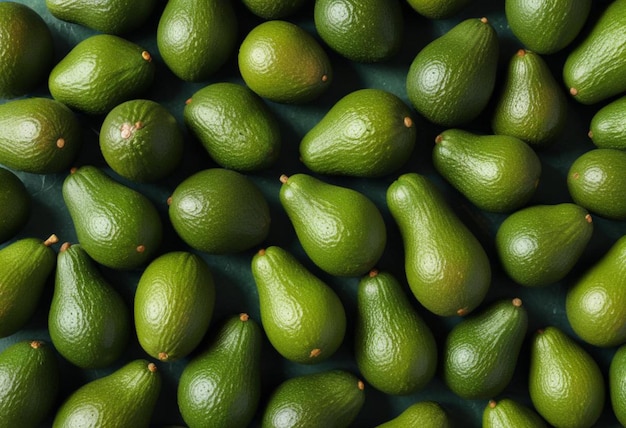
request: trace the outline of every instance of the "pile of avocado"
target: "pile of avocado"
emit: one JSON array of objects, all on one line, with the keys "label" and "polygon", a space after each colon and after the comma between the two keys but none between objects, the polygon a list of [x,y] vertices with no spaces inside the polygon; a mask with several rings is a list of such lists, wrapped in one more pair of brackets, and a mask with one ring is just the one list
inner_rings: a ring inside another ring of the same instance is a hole
[{"label": "pile of avocado", "polygon": [[0,427],[274,427],[532,427],[583,428],[626,425],[626,0],[481,1],[455,0],[103,0],[0,1]]}]

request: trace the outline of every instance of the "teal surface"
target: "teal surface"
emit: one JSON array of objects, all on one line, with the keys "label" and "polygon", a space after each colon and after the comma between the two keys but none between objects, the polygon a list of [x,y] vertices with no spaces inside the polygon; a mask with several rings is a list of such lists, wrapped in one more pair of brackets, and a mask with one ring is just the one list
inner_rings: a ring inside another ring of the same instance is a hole
[{"label": "teal surface", "polygon": [[[405,36],[401,51],[390,61],[377,64],[359,64],[348,61],[326,47],[334,68],[334,80],[329,91],[314,102],[304,105],[284,105],[267,102],[280,121],[283,145],[278,163],[270,169],[249,176],[261,188],[271,207],[272,222],[270,234],[264,245],[279,245],[291,251],[308,267],[334,288],[344,302],[348,316],[347,336],[340,350],[330,359],[317,365],[307,366],[292,363],[280,357],[266,339],[263,351],[263,394],[255,424],[259,421],[267,396],[280,382],[292,376],[340,367],[358,373],[352,353],[356,289],[359,278],[338,278],[325,275],[307,259],[279,202],[280,175],[308,172],[298,159],[298,144],[303,135],[344,95],[361,88],[380,88],[396,94],[408,103],[404,80],[411,61],[423,46],[465,18],[487,16],[500,37],[499,86],[510,58],[521,46],[508,29],[503,10],[503,1],[476,0],[461,13],[447,20],[429,21],[410,9],[404,0]],[[457,213],[482,242],[491,259],[494,273],[490,292],[479,310],[499,298],[521,297],[529,313],[529,332],[512,382],[502,394],[530,405],[527,389],[528,351],[531,335],[539,328],[554,324],[574,336],[565,316],[564,301],[566,291],[580,274],[602,256],[617,238],[626,233],[626,223],[606,220],[596,216],[593,236],[578,265],[562,282],[540,289],[529,289],[517,285],[502,273],[495,256],[493,239],[505,215],[488,214],[475,208],[439,176],[432,167],[431,154],[435,136],[444,129],[432,125],[417,116],[418,141],[414,153],[401,170],[390,176],[374,180],[336,177],[321,177],[327,181],[355,189],[370,197],[379,207],[387,223],[390,240],[378,267],[393,273],[404,282],[403,251],[398,231],[385,204],[385,190],[397,176],[405,172],[418,172],[431,178],[444,193]],[[75,165],[93,164],[103,168],[116,179],[142,192],[155,203],[164,221],[165,237],[160,253],[188,248],[176,235],[168,219],[166,200],[178,183],[196,171],[216,166],[196,140],[185,130],[186,148],[183,163],[173,175],[154,184],[139,185],[120,178],[107,168],[98,147],[98,134],[103,117],[80,117],[84,126],[84,145]],[[568,126],[555,145],[539,152],[543,168],[542,178],[531,204],[571,202],[566,185],[566,172],[575,158],[594,147],[587,136],[590,119],[601,106],[583,106],[569,99]],[[460,427],[479,427],[487,400],[462,400],[446,388],[439,374],[422,391],[408,396],[396,397],[383,394],[367,385],[365,405],[354,423],[354,427],[371,427],[390,419],[414,402],[429,399],[442,403]],[[182,113],[185,101],[197,90],[210,83],[222,81],[242,82],[237,66],[236,55],[232,55],[227,64],[208,81],[188,84],[177,79],[161,60],[155,42],[156,26],[165,1],[161,2],[145,28],[124,36],[151,51],[157,69],[156,80],[145,97],[163,104],[178,120],[183,130]],[[238,255],[214,256],[200,253],[210,266],[216,279],[217,301],[211,332],[224,317],[245,311],[260,323],[258,297],[250,270],[254,249]],[[76,234],[61,195],[61,185],[67,174],[40,175],[17,172],[34,199],[34,211],[27,225],[15,239],[30,236],[45,238],[54,232],[62,241],[76,242]],[[172,363],[156,362],[165,381],[152,421],[154,426],[183,423],[176,404],[177,380],[188,359]],[[57,61],[61,59],[75,44],[96,32],[78,25],[62,22],[51,16],[42,0],[19,0],[38,12],[48,24],[54,36]],[[148,357],[134,339],[122,359],[115,365],[103,370],[81,370],[60,359],[63,380],[61,399],[86,382],[109,373],[131,359]],[[35,317],[20,332],[0,340],[0,351],[16,341],[27,339],[49,340],[46,323],[53,287],[51,278]],[[123,295],[130,305],[141,270],[119,272],[102,268],[104,275]],[[460,319],[438,317],[429,313],[413,299],[416,308],[434,330],[440,349],[447,333]],[[233,0],[240,20],[239,41],[261,20],[248,12],[237,0]],[[579,342],[601,366],[605,379],[615,348],[601,349]],[[311,2],[304,10],[289,19],[314,34]],[[561,69],[568,50],[545,57],[556,78],[561,82]],[[478,119],[465,129],[489,134],[490,106]],[[591,16],[575,44],[579,42],[608,1],[594,0]],[[607,399],[604,412],[597,426],[606,427],[618,426]],[[30,95],[49,96],[46,84]]]}]

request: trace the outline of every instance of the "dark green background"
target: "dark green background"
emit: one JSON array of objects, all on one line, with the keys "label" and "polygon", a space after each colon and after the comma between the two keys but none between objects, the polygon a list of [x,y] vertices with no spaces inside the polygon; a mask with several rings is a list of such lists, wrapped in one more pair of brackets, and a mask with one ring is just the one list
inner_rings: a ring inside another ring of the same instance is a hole
[{"label": "dark green background", "polygon": [[[348,317],[348,329],[344,344],[332,358],[315,366],[305,366],[287,361],[278,355],[266,340],[263,352],[263,395],[257,415],[258,420],[269,393],[282,381],[292,376],[335,368],[346,369],[358,374],[352,354],[352,336],[358,278],[336,278],[324,274],[307,259],[278,200],[280,173],[310,172],[298,161],[298,144],[303,135],[344,95],[361,88],[379,88],[392,92],[407,102],[405,79],[411,61],[423,46],[465,18],[487,17],[500,36],[499,88],[509,60],[521,46],[507,27],[503,1],[482,0],[474,2],[461,13],[448,20],[430,21],[418,15],[404,1],[405,35],[401,51],[390,61],[378,64],[352,63],[326,48],[334,67],[334,79],[329,91],[314,102],[304,105],[284,105],[268,102],[280,122],[284,145],[278,163],[270,169],[248,176],[260,187],[270,203],[272,218],[271,232],[264,245],[279,245],[291,251],[309,268],[332,286],[344,301]],[[379,207],[387,223],[389,237],[388,246],[377,267],[393,272],[404,284],[403,251],[399,234],[385,204],[385,192],[390,183],[402,172],[417,172],[430,177],[445,194],[453,208],[484,245],[492,260],[493,280],[489,294],[480,309],[500,298],[521,297],[529,313],[530,325],[513,381],[502,394],[530,405],[527,389],[528,351],[531,335],[540,327],[554,325],[573,335],[565,317],[564,304],[565,292],[582,272],[602,256],[618,237],[626,233],[626,223],[605,220],[595,215],[593,236],[578,265],[562,282],[544,288],[531,289],[518,286],[503,274],[495,257],[493,239],[504,215],[489,214],[476,209],[434,172],[430,158],[435,136],[444,129],[430,124],[416,115],[418,138],[415,151],[403,169],[390,176],[375,180],[332,177],[321,177],[326,181],[353,188],[369,196]],[[84,128],[84,145],[75,165],[93,164],[102,167],[116,179],[142,192],[154,202],[163,218],[166,235],[160,252],[189,249],[175,234],[168,220],[166,200],[178,183],[196,171],[215,166],[198,142],[185,131],[187,147],[182,165],[171,177],[150,185],[138,185],[122,179],[107,168],[98,148],[98,134],[103,117],[81,117]],[[601,105],[583,106],[570,99],[566,131],[553,147],[539,151],[543,168],[542,178],[531,204],[551,204],[571,201],[566,186],[566,173],[575,158],[594,147],[587,137],[589,121]],[[439,401],[462,427],[479,426],[487,400],[463,400],[451,393],[438,375],[422,391],[408,396],[394,398],[367,387],[365,404],[353,426],[370,427],[390,419],[414,402],[429,399]],[[185,83],[175,77],[161,60],[155,42],[156,26],[165,1],[160,1],[150,21],[140,30],[123,36],[149,50],[153,56],[157,71],[155,82],[145,97],[163,103],[182,125],[183,102],[206,84],[222,81],[242,82],[234,53],[224,67],[209,80],[201,83]],[[246,311],[260,323],[257,292],[250,271],[250,260],[256,249],[241,254],[228,256],[201,255],[215,273],[217,298],[211,333],[225,317]],[[34,211],[28,224],[15,239],[30,236],[43,238],[55,232],[64,241],[76,242],[75,232],[61,195],[61,186],[66,174],[40,175],[17,172],[34,199]],[[153,425],[183,424],[176,403],[177,380],[188,359],[172,363],[157,363],[165,381],[153,419]],[[48,24],[54,36],[57,62],[79,41],[97,32],[60,21],[50,15],[43,0],[19,0],[38,12]],[[121,361],[106,370],[81,370],[60,359],[63,383],[60,400],[86,382],[109,373],[131,359],[148,358],[134,339]],[[49,339],[45,322],[54,285],[51,277],[35,317],[20,332],[0,340],[0,351],[16,341],[26,339]],[[102,268],[104,275],[126,298],[130,308],[141,270],[119,272]],[[440,349],[447,333],[460,319],[437,317],[427,312],[409,295],[420,313],[435,332]],[[239,41],[243,40],[247,32],[262,21],[248,12],[237,0],[233,0],[239,17]],[[600,365],[606,377],[614,349],[600,349],[581,343]],[[288,18],[316,36],[312,18],[313,1],[299,13]],[[490,134],[489,119],[493,101],[482,115],[465,130]],[[545,58],[559,82],[563,61],[571,48]],[[608,1],[594,0],[590,19],[574,44],[581,40]],[[598,426],[619,426],[610,408],[607,389],[607,402]],[[29,95],[50,96],[44,83],[38,90]]]}]

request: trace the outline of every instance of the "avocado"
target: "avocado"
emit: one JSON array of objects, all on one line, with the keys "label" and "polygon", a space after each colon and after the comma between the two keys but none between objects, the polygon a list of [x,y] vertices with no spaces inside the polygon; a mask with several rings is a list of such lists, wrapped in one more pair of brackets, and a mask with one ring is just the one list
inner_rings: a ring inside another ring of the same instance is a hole
[{"label": "avocado", "polygon": [[21,340],[10,345],[0,353],[0,428],[12,428],[18,426],[26,428],[36,428],[41,426],[44,421],[53,411],[59,394],[60,384],[60,369],[54,349],[46,342],[39,340]]},{"label": "avocado", "polygon": [[94,261],[110,268],[124,270],[135,269],[147,263],[156,253],[161,243],[162,235],[162,224],[160,216],[152,202],[141,193],[113,179],[100,168],[90,165],[74,168],[64,181],[62,187],[63,198],[71,217],[78,240],[82,247]]},{"label": "avocado", "polygon": [[609,3],[606,7],[582,42],[577,45],[568,55],[563,66],[563,80],[573,98],[583,104],[595,104],[616,95],[623,93],[626,89],[626,34],[623,30],[626,25],[626,0],[616,0]]},{"label": "avocado", "polygon": [[396,417],[384,423],[377,426],[376,428],[405,428],[409,427],[432,428],[450,428],[453,426],[451,418],[446,411],[438,402],[432,401],[420,401],[409,406]]},{"label": "avocado", "polygon": [[626,122],[624,118],[626,114],[626,95],[610,102],[595,112],[590,123],[589,137],[598,148],[609,148],[622,150],[626,150]]},{"label": "avocado", "polygon": [[499,48],[496,31],[486,18],[471,18],[458,23],[446,33],[432,41],[419,51],[411,63],[406,79],[406,91],[411,103],[420,114],[435,124],[448,127],[465,125],[473,120],[485,109],[495,87]]},{"label": "avocado", "polygon": [[404,249],[404,267],[409,286],[416,299],[428,310],[440,316],[466,315],[478,306],[483,300],[491,284],[491,269],[490,262],[481,243],[455,213],[432,181],[425,176],[415,173],[404,173],[389,185],[386,192],[387,206],[399,229]]},{"label": "avocado", "polygon": [[219,82],[205,86],[194,93],[186,102],[183,113],[185,125],[200,142],[214,161],[222,167],[244,172],[258,171],[272,166],[277,160],[280,153],[281,141],[281,133],[277,118],[261,98],[244,85],[228,82]]},{"label": "avocado", "polygon": [[419,314],[412,306],[401,285],[391,273],[373,270],[359,281],[357,295],[357,312],[354,336],[354,354],[359,371],[368,383],[387,394],[402,395],[413,393],[424,388],[433,377],[437,366],[437,345],[432,331]]},{"label": "avocado", "polygon": [[172,0],[167,2],[158,22],[156,37],[158,50],[164,62],[174,75],[184,81],[197,82],[206,80],[222,67],[234,52],[238,41],[238,20],[231,1],[227,0]]},{"label": "avocado", "polygon": [[66,106],[60,102],[52,99],[40,97],[32,97],[13,100],[0,105],[0,163],[9,168],[26,172],[40,174],[57,173],[67,169],[76,158],[82,145],[82,128],[77,116]]},{"label": "avocado", "polygon": [[581,206],[571,203],[560,203],[557,204],[534,205],[516,211],[505,218],[498,228],[495,239],[497,256],[507,275],[519,284],[530,287],[550,285],[562,280],[572,269],[581,256],[591,238],[594,229],[591,215]]},{"label": "avocado", "polygon": [[332,356],[342,343],[346,332],[346,316],[343,304],[334,290],[327,284],[309,270],[293,255],[281,247],[272,246],[259,250],[253,257],[251,263],[252,273],[258,293],[261,318],[264,330],[272,346],[286,359],[303,364],[314,364],[325,360]]},{"label": "avocado", "polygon": [[550,424],[556,427],[569,427],[588,428],[593,426],[600,416],[604,407],[605,393],[604,377],[597,363],[586,350],[556,326],[549,326],[536,332],[530,343],[530,364],[528,377],[530,398],[537,412]]},{"label": "avocado", "polygon": [[177,185],[167,203],[169,207],[169,218],[177,234],[192,248],[211,254],[221,254],[242,252],[258,245],[266,239],[269,233],[271,219],[269,205],[263,194],[251,179],[239,172],[223,168],[210,168],[196,172]]},{"label": "avocado", "polygon": [[491,399],[488,403],[483,412],[482,424],[483,428],[508,428],[513,427],[536,428],[547,428],[545,421],[532,409],[511,398],[504,398],[498,401]]},{"label": "avocado", "polygon": [[58,252],[54,291],[48,315],[48,328],[53,347],[67,360],[80,368],[102,368],[110,365],[120,358],[128,345],[132,323],[129,309],[119,293],[102,275],[92,260],[80,245],[65,242]]},{"label": "avocado", "polygon": [[433,164],[438,173],[477,207],[486,211],[504,213],[514,211],[526,205],[535,193],[540,179],[542,168],[541,162],[535,150],[519,138],[506,135],[482,135],[459,129],[447,129],[436,137],[432,153]]},{"label": "avocado", "polygon": [[0,167],[0,244],[5,242],[14,237],[18,232],[24,228],[30,218],[32,210],[32,198],[22,179],[11,170]]},{"label": "avocado", "polygon": [[520,298],[498,300],[480,312],[463,320],[452,328],[445,341],[443,356],[443,378],[447,386],[457,395],[466,399],[483,399],[497,395],[503,391],[511,381],[528,327],[528,316]]},{"label": "avocado", "polygon": [[407,162],[415,146],[417,130],[410,108],[399,97],[385,90],[369,88],[352,91],[333,105],[322,118],[305,134],[300,143],[299,149],[301,161],[313,172],[321,174],[354,176],[359,177],[378,177],[394,173]]},{"label": "avocado", "polygon": [[106,114],[115,106],[125,101],[139,97],[151,86],[154,79],[155,69],[151,54],[140,46],[124,38],[108,34],[95,34],[84,39],[72,48],[51,70],[48,80],[49,91],[53,98],[73,109],[92,115]]},{"label": "avocado", "polygon": [[242,0],[242,2],[250,12],[257,16],[266,20],[273,20],[287,17],[294,14],[303,8],[307,3],[311,3],[311,0]]},{"label": "avocado", "polygon": [[610,363],[608,376],[611,407],[615,415],[622,426],[626,426],[626,384],[623,382],[626,377],[626,345],[622,345],[614,353]]},{"label": "avocado", "polygon": [[30,237],[19,239],[0,249],[0,273],[0,338],[6,337],[19,331],[33,315],[39,303],[48,279],[55,269],[56,261],[56,253],[51,246],[58,242],[58,237],[53,234],[45,240]]},{"label": "avocado", "polygon": [[299,173],[291,176],[281,175],[280,180],[282,184],[279,193],[280,202],[291,222],[301,245],[308,256],[318,267],[330,274],[340,276],[360,276],[371,270],[381,257],[386,245],[387,239],[386,225],[377,206],[363,194],[353,189],[329,183],[306,173]]},{"label": "avocado", "polygon": [[287,379],[277,386],[271,394],[264,409],[262,419],[262,428],[293,426],[308,428],[318,427],[337,428],[350,426],[362,408],[365,400],[364,383],[351,373],[345,370],[335,369],[301,375]]},{"label": "avocado", "polygon": [[567,100],[559,84],[553,76],[546,62],[539,54],[521,48],[510,60],[508,70],[492,115],[492,129],[494,133],[517,137],[534,147],[543,147],[553,143],[563,133],[567,116]]},{"label": "avocado", "polygon": [[407,0],[408,5],[421,15],[429,19],[435,20],[451,18],[470,4],[470,0]]},{"label": "avocado", "polygon": [[142,359],[137,359],[129,362],[107,375],[88,382],[71,393],[65,400],[58,409],[53,422],[52,428],[72,428],[78,426],[95,426],[148,428],[161,390],[161,376],[155,364]]},{"label": "avocado", "polygon": [[251,423],[259,404],[261,396],[261,350],[263,334],[258,324],[245,313],[229,317],[214,334],[207,347],[200,353],[194,356],[185,366],[180,376],[177,396],[178,406],[184,420],[190,427],[233,428],[245,428]]},{"label": "avocado", "polygon": [[134,295],[134,321],[138,342],[148,355],[161,361],[171,362],[187,356],[199,345],[209,328],[215,304],[215,288],[213,276],[208,266],[200,256],[184,251],[173,251],[164,254],[151,261],[141,275]]}]

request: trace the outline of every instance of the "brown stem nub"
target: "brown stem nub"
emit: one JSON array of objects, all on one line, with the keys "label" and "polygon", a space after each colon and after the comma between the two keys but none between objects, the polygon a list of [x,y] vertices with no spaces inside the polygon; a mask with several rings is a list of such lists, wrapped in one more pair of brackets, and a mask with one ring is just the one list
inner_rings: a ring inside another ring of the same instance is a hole
[{"label": "brown stem nub", "polygon": [[435,139],[435,143],[438,144],[442,142],[443,141],[443,137],[439,134],[440,135],[437,135]]},{"label": "brown stem nub", "polygon": [[264,256],[266,253],[266,249],[264,248],[262,248],[258,250],[257,254],[260,256]]},{"label": "brown stem nub", "polygon": [[169,357],[168,353],[164,352],[159,352],[157,356],[160,361],[167,361]]},{"label": "brown stem nub", "polygon": [[71,246],[72,244],[69,242],[64,242],[61,246],[59,250],[60,252],[64,252],[68,250]]},{"label": "brown stem nub", "polygon": [[491,409],[495,408],[497,404],[497,402],[495,400],[491,399],[490,401],[489,399],[488,405]]},{"label": "brown stem nub", "polygon": [[322,352],[321,349],[317,348],[311,350],[309,357],[312,358],[318,357]]},{"label": "brown stem nub", "polygon": [[148,370],[153,373],[157,372],[158,368],[157,367],[154,363],[149,363],[148,366]]},{"label": "brown stem nub", "polygon": [[585,220],[589,223],[592,223],[593,220],[591,215],[589,213],[585,216]]},{"label": "brown stem nub", "polygon": [[512,302],[513,306],[518,308],[522,306],[522,301],[521,299],[516,297],[517,298],[512,299]]},{"label": "brown stem nub", "polygon": [[404,126],[408,128],[410,128],[412,127],[414,122],[413,121],[411,117],[407,116],[403,119]]},{"label": "brown stem nub", "polygon": [[141,54],[142,58],[147,61],[150,62],[151,62],[152,58],[150,53],[149,52],[144,50]]},{"label": "brown stem nub", "polygon": [[282,174],[279,178],[279,179],[282,184],[286,184],[289,178],[286,174]]},{"label": "brown stem nub", "polygon": [[488,17],[484,17],[480,18],[480,20],[483,24],[487,24],[489,22],[487,18]]},{"label": "brown stem nub", "polygon": [[572,96],[576,96],[578,94],[578,90],[577,89],[572,87],[569,91]]},{"label": "brown stem nub", "polygon": [[458,309],[456,313],[457,313],[458,316],[465,316],[468,312],[467,308],[465,307]]},{"label": "brown stem nub", "polygon": [[371,269],[368,275],[370,278],[374,278],[374,277],[378,276],[379,272],[378,269],[374,268],[372,269]]},{"label": "brown stem nub", "polygon": [[59,238],[54,234],[52,234],[45,240],[43,244],[48,247],[59,242]]},{"label": "brown stem nub", "polygon": [[358,380],[357,385],[358,389],[362,391],[365,389],[365,385],[363,381],[362,380]]},{"label": "brown stem nub", "polygon": [[516,54],[518,57],[522,57],[526,55],[527,51],[524,49],[519,49]]},{"label": "brown stem nub", "polygon": [[249,315],[246,313],[242,313],[239,315],[239,319],[243,322],[245,322],[249,320]]},{"label": "brown stem nub", "polygon": [[40,347],[44,346],[44,342],[39,340],[34,340],[30,342],[30,344],[31,348],[36,349],[40,348]]}]

